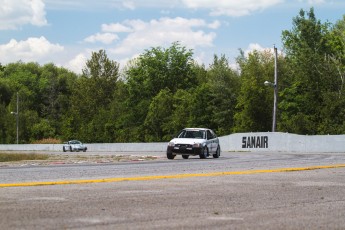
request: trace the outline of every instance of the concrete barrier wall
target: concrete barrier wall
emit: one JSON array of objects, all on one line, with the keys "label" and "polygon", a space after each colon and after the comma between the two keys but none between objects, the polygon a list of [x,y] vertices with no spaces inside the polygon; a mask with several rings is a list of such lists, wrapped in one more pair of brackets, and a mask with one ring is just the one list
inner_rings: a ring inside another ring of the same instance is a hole
[{"label": "concrete barrier wall", "polygon": [[[89,150],[86,151],[114,152],[159,152],[166,151],[167,143],[113,143],[91,144],[85,144]],[[17,144],[9,145],[0,145],[0,151],[62,151],[63,147],[63,144],[23,144],[15,145]]]},{"label": "concrete barrier wall", "polygon": [[160,143],[118,143],[98,144],[88,144],[87,146],[89,151],[98,151],[117,152],[162,152],[166,151],[167,145],[169,143],[162,142]]},{"label": "concrete barrier wall", "polygon": [[[328,152],[345,152],[345,135],[322,135],[308,136],[277,132],[275,133],[238,133],[220,137],[220,140],[222,151],[238,151],[273,152],[298,152],[305,153]],[[88,151],[113,152],[165,152],[167,145],[166,141],[161,143],[115,143],[93,144],[86,144],[88,148]],[[19,145],[0,145],[0,151],[62,151],[62,144],[21,144]]]},{"label": "concrete barrier wall", "polygon": [[292,134],[286,133],[280,133],[278,132],[274,133],[238,133],[227,136],[219,137],[222,144],[222,151],[252,151],[261,152],[259,151],[268,152],[300,152],[305,153],[328,152],[345,152],[345,135],[321,135],[309,136]]}]

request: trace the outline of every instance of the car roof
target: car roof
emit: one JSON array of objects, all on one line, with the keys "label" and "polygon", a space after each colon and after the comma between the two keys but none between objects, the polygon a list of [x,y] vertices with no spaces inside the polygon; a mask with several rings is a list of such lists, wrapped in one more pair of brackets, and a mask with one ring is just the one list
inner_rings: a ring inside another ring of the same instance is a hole
[{"label": "car roof", "polygon": [[205,128],[184,128],[184,130],[209,130],[211,129]]}]

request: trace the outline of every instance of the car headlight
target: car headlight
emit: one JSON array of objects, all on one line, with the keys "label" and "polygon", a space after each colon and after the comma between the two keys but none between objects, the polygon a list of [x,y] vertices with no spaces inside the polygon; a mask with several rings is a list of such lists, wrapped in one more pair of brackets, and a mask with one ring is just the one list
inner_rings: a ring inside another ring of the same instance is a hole
[{"label": "car headlight", "polygon": [[194,143],[193,146],[195,148],[199,148],[203,145],[200,143]]},{"label": "car headlight", "polygon": [[168,146],[175,146],[175,143],[174,142],[170,142],[169,141]]}]

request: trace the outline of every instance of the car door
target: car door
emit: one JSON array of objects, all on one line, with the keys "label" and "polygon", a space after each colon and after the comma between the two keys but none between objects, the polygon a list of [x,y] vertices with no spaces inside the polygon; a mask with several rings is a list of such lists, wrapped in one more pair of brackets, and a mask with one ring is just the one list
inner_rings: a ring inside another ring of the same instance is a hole
[{"label": "car door", "polygon": [[215,151],[214,146],[215,145],[214,141],[214,137],[211,131],[209,130],[207,130],[207,140],[209,152],[212,153]]},{"label": "car door", "polygon": [[213,137],[212,141],[213,145],[213,149],[214,153],[216,152],[219,146],[219,140],[216,134],[211,130],[209,131],[212,133]]}]

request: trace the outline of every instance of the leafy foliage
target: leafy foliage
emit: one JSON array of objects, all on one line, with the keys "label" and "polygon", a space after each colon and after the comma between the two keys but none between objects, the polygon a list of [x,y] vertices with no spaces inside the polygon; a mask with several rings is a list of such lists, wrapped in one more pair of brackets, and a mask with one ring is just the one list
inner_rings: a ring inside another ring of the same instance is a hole
[{"label": "leafy foliage", "polygon": [[[207,68],[193,60],[193,52],[175,41],[169,48],[153,47],[145,51],[136,58],[129,61],[126,67],[121,69],[117,62],[109,59],[104,50],[93,52],[80,76],[52,63],[41,66],[36,63],[28,63],[18,62],[0,66],[0,143],[16,143],[16,114],[17,100],[17,92],[19,97],[19,143],[36,143],[40,140],[56,140],[79,139],[85,142],[128,142],[167,141],[183,127],[208,127],[214,129],[218,135],[226,135],[232,132],[264,132],[271,131],[273,99],[273,89],[263,85],[265,81],[274,81],[274,56],[272,50],[254,51],[247,55],[241,50],[236,62],[239,71],[233,69],[225,55],[214,55],[213,61]],[[341,134],[345,132],[345,16],[334,25],[319,22],[312,7],[308,12],[301,10],[292,21],[292,29],[281,32],[284,46],[284,54],[278,56],[278,104],[277,131],[304,134]]]},{"label": "leafy foliage", "polygon": [[[334,127],[343,127],[343,121],[339,121],[336,114],[340,113],[344,110],[343,81],[342,63],[344,50],[345,46],[339,37],[339,32],[331,31],[329,23],[322,24],[315,16],[314,10],[310,9],[308,13],[302,10],[298,16],[293,19],[293,30],[283,32],[283,38],[286,54],[286,64],[289,78],[286,83],[287,87],[282,90],[280,108],[282,110],[280,126],[280,130],[296,133],[305,134],[332,133],[343,133],[343,129],[334,129]],[[332,120],[329,116],[333,113]],[[342,24],[339,21],[338,25]],[[334,122],[338,123],[331,125]]]},{"label": "leafy foliage", "polygon": [[273,81],[271,80],[274,75],[274,58],[272,53],[268,52],[264,52],[260,53],[255,51],[247,58],[242,55],[238,60],[241,70],[241,87],[236,108],[238,112],[234,115],[235,121],[234,132],[248,132],[253,131],[257,132],[270,131],[271,129],[273,97],[273,90],[268,88],[263,84],[267,79]]}]

